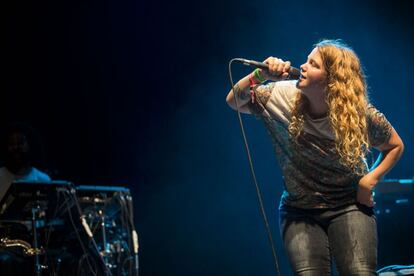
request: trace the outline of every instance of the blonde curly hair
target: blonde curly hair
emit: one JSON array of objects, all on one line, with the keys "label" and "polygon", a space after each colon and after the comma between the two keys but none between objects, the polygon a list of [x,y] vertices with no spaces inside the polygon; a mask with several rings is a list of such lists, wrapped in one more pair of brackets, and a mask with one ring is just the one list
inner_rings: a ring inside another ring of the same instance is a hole
[{"label": "blonde curly hair", "polygon": [[[368,151],[369,147],[367,128],[366,112],[368,103],[367,86],[364,73],[359,58],[351,48],[347,46],[339,40],[323,40],[315,45],[321,56],[323,64],[327,74],[327,83],[325,100],[329,108],[328,113],[331,127],[335,135],[335,147],[339,155],[339,159],[340,163],[347,166],[354,172],[360,175],[366,170],[366,164],[360,159],[365,157]],[[298,93],[292,113],[292,118],[289,128],[291,135],[297,140],[304,126],[304,113],[308,105],[308,99],[302,93]]]}]

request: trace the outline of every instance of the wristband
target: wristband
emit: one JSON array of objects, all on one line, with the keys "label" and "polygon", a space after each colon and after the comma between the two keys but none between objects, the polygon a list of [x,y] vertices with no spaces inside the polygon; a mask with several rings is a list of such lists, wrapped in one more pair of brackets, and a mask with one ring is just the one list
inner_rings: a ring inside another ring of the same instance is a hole
[{"label": "wristband", "polygon": [[249,87],[250,95],[252,103],[256,102],[255,101],[255,94],[254,87],[258,84],[257,81],[256,81],[253,73],[251,73],[249,77]]},{"label": "wristband", "polygon": [[258,68],[256,68],[253,72],[253,74],[254,78],[260,82],[261,83],[265,82],[266,80],[261,74],[261,70]]}]

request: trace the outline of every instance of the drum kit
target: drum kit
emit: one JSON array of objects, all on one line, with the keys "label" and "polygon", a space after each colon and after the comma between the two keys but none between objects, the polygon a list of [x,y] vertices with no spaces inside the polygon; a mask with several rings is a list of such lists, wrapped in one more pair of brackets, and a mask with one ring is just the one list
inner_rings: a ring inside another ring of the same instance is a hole
[{"label": "drum kit", "polygon": [[138,256],[136,234],[133,221],[133,208],[132,199],[129,189],[123,187],[93,186],[76,186],[69,182],[63,181],[54,181],[45,183],[31,182],[14,182],[0,202],[0,255],[10,250],[18,251],[21,258],[32,264],[34,275],[138,275]]}]

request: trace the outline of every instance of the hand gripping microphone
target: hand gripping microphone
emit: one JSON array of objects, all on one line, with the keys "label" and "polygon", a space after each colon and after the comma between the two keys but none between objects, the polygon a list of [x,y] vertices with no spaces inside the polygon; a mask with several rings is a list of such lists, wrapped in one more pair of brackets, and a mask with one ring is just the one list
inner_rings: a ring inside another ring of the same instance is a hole
[{"label": "hand gripping microphone", "polygon": [[[235,58],[234,60],[243,64],[253,66],[264,70],[268,70],[269,69],[268,64],[252,60],[245,59],[241,58]],[[289,78],[292,79],[299,79],[300,75],[300,71],[299,69],[294,67],[290,67],[289,74]]]}]

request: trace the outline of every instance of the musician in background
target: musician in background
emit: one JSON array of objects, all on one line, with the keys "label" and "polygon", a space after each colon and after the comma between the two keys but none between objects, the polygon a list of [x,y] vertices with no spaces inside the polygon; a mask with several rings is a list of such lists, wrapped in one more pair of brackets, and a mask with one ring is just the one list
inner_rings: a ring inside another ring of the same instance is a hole
[{"label": "musician in background", "polygon": [[[40,140],[36,132],[31,126],[21,123],[14,123],[7,127],[0,138],[0,149],[2,165],[0,168],[0,200],[3,198],[13,181],[38,182],[47,182],[52,179],[45,173],[34,167],[34,164],[41,159],[42,153]],[[5,248],[0,248],[0,275],[32,275],[34,269],[33,262],[33,258],[23,254],[22,248],[16,247],[9,247]],[[19,239],[30,242],[29,232],[23,224],[19,223],[11,223],[0,220],[0,238]]]},{"label": "musician in background", "polygon": [[4,135],[1,140],[1,152],[4,159],[4,166],[0,168],[0,199],[4,196],[13,181],[42,182],[50,181],[51,179],[47,174],[34,167],[33,164],[36,160],[40,158],[41,152],[41,146],[36,132],[31,126],[21,123],[14,123],[7,128]]}]

